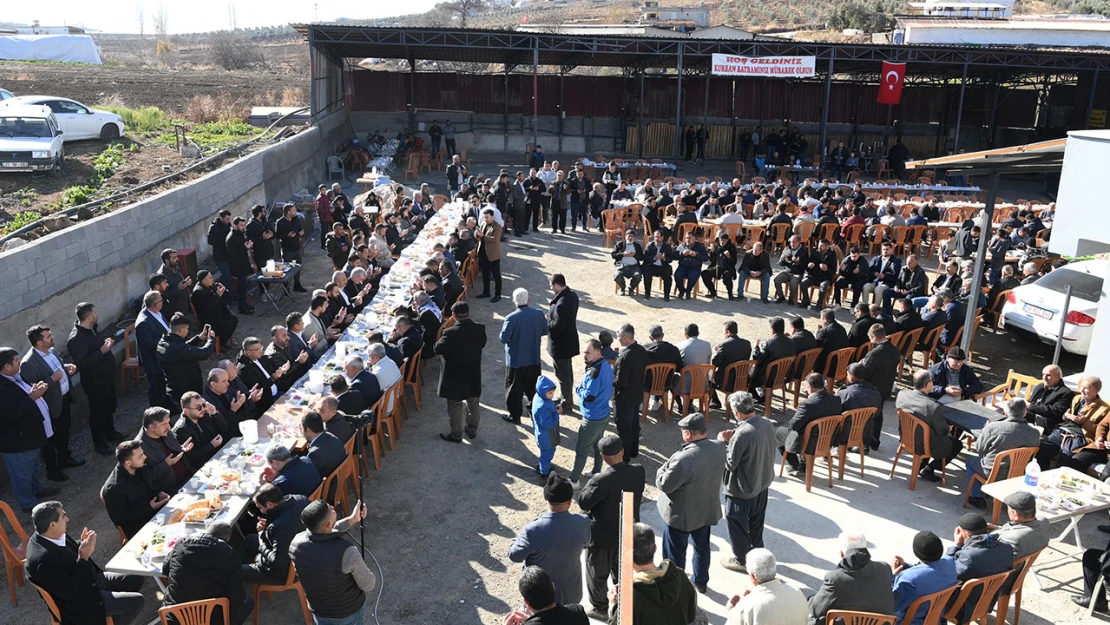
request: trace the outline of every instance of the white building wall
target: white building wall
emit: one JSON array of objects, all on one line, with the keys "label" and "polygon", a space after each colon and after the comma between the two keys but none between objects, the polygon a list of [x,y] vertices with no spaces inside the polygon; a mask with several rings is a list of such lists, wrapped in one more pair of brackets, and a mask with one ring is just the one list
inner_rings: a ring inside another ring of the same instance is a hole
[{"label": "white building wall", "polygon": [[1110,30],[1105,26],[1078,27],[1074,24],[1061,24],[1059,29],[1034,28],[1024,27],[1018,22],[991,25],[960,27],[939,22],[935,25],[909,22],[905,26],[905,44],[928,45],[976,45],[1068,47],[1110,46]]}]

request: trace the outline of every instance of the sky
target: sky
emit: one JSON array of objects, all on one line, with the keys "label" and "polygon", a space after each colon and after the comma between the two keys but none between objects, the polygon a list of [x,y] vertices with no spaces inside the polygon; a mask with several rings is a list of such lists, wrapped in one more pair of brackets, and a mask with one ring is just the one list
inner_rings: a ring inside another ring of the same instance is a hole
[{"label": "sky", "polygon": [[46,3],[12,1],[7,3],[0,17],[5,21],[31,24],[36,19],[44,26],[74,25],[109,33],[139,33],[139,6],[145,15],[146,33],[153,32],[152,18],[161,4],[166,7],[169,34],[201,32],[227,28],[230,24],[229,7],[234,7],[236,25],[241,28],[276,25],[317,20],[328,21],[340,18],[371,19],[423,12],[432,8],[439,0],[364,0],[360,2],[347,0],[221,0],[166,0],[54,0]]}]

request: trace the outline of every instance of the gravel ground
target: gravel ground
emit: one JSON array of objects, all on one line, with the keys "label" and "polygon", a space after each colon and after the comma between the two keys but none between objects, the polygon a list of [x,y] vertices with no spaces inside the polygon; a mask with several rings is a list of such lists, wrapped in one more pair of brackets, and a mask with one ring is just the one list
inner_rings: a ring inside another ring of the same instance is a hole
[{"label": "gravel ground", "polygon": [[[546,510],[533,468],[538,453],[530,430],[503,423],[503,350],[496,339],[503,318],[514,309],[507,297],[497,304],[473,299],[473,318],[486,326],[489,341],[484,358],[483,420],[478,437],[456,446],[443,443],[436,436],[447,427],[445,402],[434,395],[439,363],[428,363],[422,408],[405,423],[400,444],[364,482],[368,546],[381,565],[384,587],[375,615],[381,623],[495,624],[520,602],[516,588],[518,565],[508,562],[507,551],[519,529]],[[962,460],[949,466],[947,487],[920,482],[916,491],[908,491],[905,460],[893,480],[887,478],[896,441],[896,417],[888,407],[882,448],[868,457],[866,477],[861,478],[851,458],[845,480],[829,488],[820,465],[810,494],[797,479],[777,478],[771,489],[765,545],[778,556],[783,577],[814,590],[837,559],[836,535],[844,529],[865,530],[877,559],[911,555],[911,536],[922,528],[948,539],[959,516],[964,485]],[[780,306],[703,300],[664,303],[613,295],[610,261],[597,234],[554,236],[545,233],[509,241],[503,269],[506,295],[519,286],[533,290],[533,303],[544,307],[551,296],[546,281],[551,273],[562,272],[583,301],[578,324],[583,339],[629,321],[645,336],[648,325],[660,322],[672,342],[678,342],[685,323],[698,322],[706,339],[718,342],[723,320],[737,320],[741,335],[752,340],[767,335],[767,318],[798,313],[815,325],[815,314]],[[71,474],[61,493],[76,533],[83,524],[100,534],[96,558],[103,565],[118,548],[115,533],[96,494],[111,467],[111,460],[88,453],[89,465]],[[1077,623],[1084,619],[1067,598],[1083,586],[1077,562],[1046,565],[1040,575],[1043,592],[1031,577],[1027,581],[1022,620],[1028,624]],[[1031,373],[1052,357],[1048,347],[984,329],[976,340],[976,366],[988,385],[1001,381],[1009,368]],[[653,485],[656,469],[682,445],[677,428],[653,413],[644,427],[640,461],[648,471],[648,483],[642,518],[661,532]],[[724,623],[724,603],[749,585],[746,577],[724,570],[718,562],[729,553],[725,524],[714,527],[710,592],[698,600],[712,624]],[[135,431],[145,402],[145,381],[122,397],[117,417],[121,431]],[[11,623],[22,617],[43,618],[42,607],[32,588],[19,589],[20,608],[0,601],[0,621]],[[293,594],[262,601],[261,617],[275,623],[299,623]],[[331,269],[314,240],[307,247],[305,286],[322,285]],[[553,459],[558,471],[570,472],[578,413],[562,417],[564,444]],[[238,336],[262,335],[280,316],[265,304],[257,304],[260,315],[243,319]],[[1103,544],[1094,527],[1103,515],[1094,515],[1079,525],[1085,544]],[[521,158],[496,154],[483,164],[486,172]],[[147,586],[149,601],[141,623],[156,618],[152,584]],[[82,427],[73,445],[82,454],[90,450],[87,432]],[[710,435],[726,427],[720,413],[712,412]],[[1065,374],[1082,366],[1081,359],[1065,359]],[[545,351],[544,374],[554,375]],[[1069,541],[1062,553],[1077,553]],[[305,296],[299,296],[297,308],[304,308]],[[788,418],[776,410],[776,421]],[[0,493],[9,502],[10,489]]]}]

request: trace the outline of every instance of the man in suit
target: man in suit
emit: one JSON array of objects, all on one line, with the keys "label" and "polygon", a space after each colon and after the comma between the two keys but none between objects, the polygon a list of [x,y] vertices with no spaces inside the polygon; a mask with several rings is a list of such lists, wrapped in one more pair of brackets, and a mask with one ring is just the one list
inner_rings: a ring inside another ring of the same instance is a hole
[{"label": "man in suit", "polygon": [[[714,349],[711,363],[714,367],[713,384],[714,388],[727,394],[727,389],[732,389],[736,383],[735,379],[725,379],[725,370],[731,365],[751,358],[752,349],[749,341],[738,336],[738,326],[735,321],[729,320],[722,325],[725,337]],[[721,405],[715,390],[711,402],[711,407],[720,409]]]},{"label": "man in suit", "polygon": [[160,339],[157,350],[158,362],[165,376],[167,390],[172,405],[178,407],[181,396],[188,391],[199,393],[204,389],[199,362],[212,356],[215,351],[215,341],[210,328],[206,326],[199,334],[190,339],[186,339],[191,324],[189,318],[183,314],[177,312],[170,322],[171,331]]},{"label": "man in suit", "polygon": [[965,308],[963,303],[957,300],[954,291],[945,290],[937,294],[941,299],[943,303],[943,312],[945,320],[945,328],[941,333],[940,339],[938,343],[938,348],[952,344],[959,329],[962,328],[965,322]]},{"label": "man in suit", "polygon": [[492,280],[495,289],[490,302],[497,303],[501,300],[502,280],[500,267],[501,255],[501,239],[504,228],[494,220],[494,211],[488,208],[482,211],[483,222],[475,233],[477,240],[477,255],[483,278],[483,291],[475,297],[480,298],[491,297],[490,286]]},{"label": "man in suit", "polygon": [[550,284],[555,296],[550,303],[547,315],[548,335],[548,352],[552,358],[563,401],[563,414],[570,414],[573,409],[573,391],[574,387],[572,359],[580,353],[577,323],[579,300],[578,293],[566,286],[566,279],[562,273],[552,275]]},{"label": "man in suit", "polygon": [[28,329],[26,335],[31,346],[20,362],[19,374],[26,383],[32,386],[42,381],[48,387],[43,397],[49,409],[53,434],[42,449],[48,479],[55,481],[64,481],[68,478],[62,469],[84,466],[86,460],[74,458],[69,448],[69,435],[71,423],[71,401],[72,375],[78,371],[74,364],[64,364],[54,349],[55,339],[49,327],[36,325]]},{"label": "man in suit", "polygon": [[195,470],[187,456],[193,449],[193,441],[188,439],[183,443],[178,441],[172,434],[169,410],[159,407],[146,408],[143,414],[142,428],[136,439],[140,441],[146,459],[145,466],[149,467],[152,487],[160,492],[176,492],[180,486],[185,483]]},{"label": "man in suit", "polygon": [[123,531],[125,536],[132,537],[169,501],[169,495],[154,489],[151,480],[150,472],[145,466],[146,458],[138,441],[131,440],[120,443],[116,449],[117,464],[100,490],[100,495],[111,521]]},{"label": "man in suit", "polygon": [[510,214],[513,224],[513,234],[518,237],[528,234],[527,229],[527,210],[525,206],[525,202],[527,197],[527,191],[524,173],[518,170],[510,186],[511,200]]},{"label": "man in suit", "polygon": [[114,428],[114,414],[116,410],[115,374],[117,366],[111,350],[115,342],[112,338],[102,338],[97,332],[98,312],[91,302],[82,302],[76,306],[77,321],[67,340],[67,350],[81,376],[81,386],[88,400],[89,408],[89,423],[95,451],[103,456],[114,453],[110,445],[126,438]]},{"label": "man in suit", "polygon": [[188,298],[189,290],[193,285],[192,278],[184,276],[180,266],[177,251],[171,248],[163,250],[161,254],[162,263],[156,273],[165,276],[168,282],[168,287],[164,294],[166,315],[170,317],[177,312],[189,314]]},{"label": "man in suit", "polygon": [[305,440],[308,441],[308,448],[307,457],[315,466],[322,478],[326,479],[329,476],[345,462],[348,456],[343,442],[335,435],[326,431],[322,417],[318,412],[310,411],[301,416],[301,423]]},{"label": "man in suit", "polygon": [[822,310],[819,316],[818,329],[814,336],[818,346],[822,348],[822,352],[815,365],[815,371],[820,372],[824,371],[829,354],[849,346],[848,335],[844,328],[835,318],[835,309],[827,308]]},{"label": "man in suit", "polygon": [[485,326],[471,320],[469,304],[463,300],[452,305],[451,313],[456,320],[455,324],[444,330],[433,348],[435,353],[443,358],[437,391],[438,395],[447,401],[450,432],[440,434],[441,439],[450,442],[461,442],[464,429],[468,437],[475,438],[480,421],[480,402],[482,382],[481,368],[482,354],[487,341]]},{"label": "man in suit", "polygon": [[[901,353],[896,345],[890,342],[886,331],[881,324],[874,324],[867,332],[873,347],[860,362],[862,366],[861,377],[875,386],[885,401],[893,398],[893,387],[898,374],[898,367],[901,360]],[[882,418],[880,413],[878,417],[878,424],[881,429]]]},{"label": "man in suit", "polygon": [[366,407],[373,407],[378,401],[382,395],[383,391],[377,379],[371,372],[366,370],[364,361],[358,355],[349,355],[344,363],[344,373],[350,381],[350,390],[361,394]]},{"label": "man in suit", "polygon": [[893,255],[893,245],[888,241],[883,243],[880,256],[872,258],[869,269],[871,281],[863,286],[863,297],[865,303],[874,294],[876,303],[883,301],[885,291],[895,287],[902,264],[901,258]]},{"label": "man in suit", "polygon": [[816,428],[808,441],[803,441],[806,426],[820,418],[841,414],[842,406],[840,398],[827,391],[825,378],[821,374],[811,373],[806,377],[805,382],[808,395],[798,406],[788,425],[776,429],[776,442],[780,453],[785,453],[792,475],[804,474],[805,468],[804,459],[799,459],[799,454],[814,451],[817,437]]},{"label": "man in suit", "polygon": [[257,204],[251,208],[252,218],[245,228],[246,238],[253,243],[252,250],[255,266],[260,270],[265,267],[268,261],[274,258],[274,231],[266,219],[266,209],[262,204]]},{"label": "man in suit", "polygon": [[[631,294],[638,288],[642,275],[641,265],[644,260],[644,249],[636,239],[636,233],[631,229],[626,232],[624,239],[617,242],[610,254],[614,261],[614,281],[620,289],[620,295]],[[626,279],[630,281],[626,289]]]},{"label": "man in suit", "polygon": [[[250,389],[246,388],[238,378],[238,368],[232,361],[221,361],[217,367],[210,370],[207,375],[205,390],[200,394],[203,400],[214,407],[216,413],[211,415],[221,433],[228,438],[240,435],[239,422],[257,417],[255,402],[261,397],[262,388],[257,385]],[[236,376],[234,382],[231,376],[233,372]]]},{"label": "man in suit", "polygon": [[[814,334],[805,328],[805,320],[799,316],[793,316],[790,321],[792,333],[788,338],[794,346],[795,354],[799,355],[807,351],[820,347]],[[800,377],[796,371],[795,380]]]},{"label": "man in suit", "polygon": [[144,308],[136,318],[135,331],[139,362],[144,370],[149,387],[148,400],[150,406],[160,406],[168,408],[172,405],[166,390],[165,376],[158,362],[157,353],[157,346],[162,337],[170,332],[169,320],[161,314],[164,302],[162,294],[156,291],[149,291],[144,295],[143,302]]},{"label": "man in suit", "polygon": [[196,313],[198,324],[202,327],[209,324],[224,347],[229,347],[233,344],[232,337],[234,332],[238,325],[239,319],[223,299],[226,289],[222,284],[216,283],[213,275],[205,269],[197,272],[198,282],[193,289],[191,297],[192,306]]},{"label": "man in suit", "polygon": [[331,396],[335,398],[337,402],[337,408],[339,412],[349,415],[358,415],[363,411],[371,408],[372,404],[370,405],[366,404],[365,397],[359,390],[351,389],[345,377],[337,374],[332,376],[327,380]]},{"label": "man in suit", "polygon": [[274,367],[265,356],[261,341],[254,337],[249,337],[243,340],[243,347],[237,360],[239,367],[239,371],[245,385],[252,387],[256,385],[262,389],[261,397],[256,403],[256,410],[260,414],[266,411],[274,402],[280,394],[278,381],[288,374],[291,368],[289,361],[279,367]]},{"label": "man in suit", "polygon": [[465,287],[460,277],[453,269],[450,261],[445,260],[440,263],[439,272],[446,304],[448,308],[459,299]]},{"label": "man in suit", "polygon": [[[907,255],[906,264],[897,272],[897,278],[893,287],[882,292],[881,301],[884,313],[891,314],[891,304],[894,299],[903,298],[911,299],[924,295],[928,284],[928,280],[925,270],[920,266],[916,255]],[[878,296],[875,303],[879,303]]]},{"label": "man in suit", "polygon": [[78,625],[92,625],[103,622],[108,615],[119,625],[128,625],[142,610],[145,600],[140,592],[144,581],[144,577],[105,574],[92,558],[97,544],[97,534],[85,527],[78,542],[67,535],[68,517],[59,501],[46,501],[35,506],[31,516],[35,531],[27,543],[25,570],[30,581],[50,595],[57,604],[62,623]]},{"label": "man in suit", "polygon": [[416,356],[423,348],[424,341],[419,329],[414,324],[411,318],[404,316],[399,316],[395,319],[394,328],[390,335],[388,342],[396,346],[400,351],[403,359],[409,360]]},{"label": "man in suit", "polygon": [[242,217],[236,217],[232,222],[232,229],[227,236],[226,246],[227,250],[227,260],[231,274],[236,280],[236,287],[239,309],[239,314],[253,314],[255,309],[247,303],[247,292],[249,288],[249,279],[255,272],[250,259],[250,253],[254,245],[246,236],[246,219]]},{"label": "man in suit", "polygon": [[[785,320],[780,317],[770,319],[771,338],[764,344],[761,340],[757,339],[753,355],[756,362],[750,374],[751,392],[767,401],[771,401],[771,398],[764,398],[762,387],[767,380],[765,379],[767,367],[770,363],[783,358],[795,356],[794,345],[785,334]],[[789,366],[787,372],[789,376]]]},{"label": "man in suit", "polygon": [[907,333],[922,327],[924,324],[921,315],[913,308],[912,301],[907,298],[895,299],[894,306],[894,315],[893,319],[895,327],[895,331],[900,332]]},{"label": "man in suit", "polygon": [[[335,435],[344,446],[354,433],[354,428],[348,415],[339,411],[339,403],[336,397],[328,395],[318,401],[316,409],[321,417],[325,431]],[[354,416],[359,416],[356,412]]]},{"label": "man in suit", "polygon": [[712,527],[723,517],[719,500],[721,473],[726,461],[726,448],[723,442],[706,438],[706,417],[697,411],[677,422],[684,445],[657,470],[656,486],[660,492],[657,499],[659,513],[666,525],[663,540],[663,556],[680,569],[685,570],[687,542],[692,539],[695,544],[692,581],[696,589],[703,594],[707,592],[710,558],[709,539]]},{"label": "man in suit", "polygon": [[823,239],[819,241],[817,251],[811,254],[806,265],[805,277],[800,284],[800,293],[801,301],[799,305],[805,308],[810,306],[809,290],[815,286],[818,290],[818,307],[823,305],[829,290],[833,285],[833,281],[838,267],[836,254],[834,253],[828,240]]},{"label": "man in suit", "polygon": [[[796,300],[798,288],[801,283],[809,261],[809,253],[808,248],[802,245],[800,237],[794,235],[790,238],[788,247],[782,251],[779,262],[785,268],[774,277],[776,293],[775,303],[781,303],[788,300],[792,305]],[[789,285],[789,301],[783,294],[783,285]]]},{"label": "man in suit", "polygon": [[[870,450],[875,450],[879,449],[882,425],[882,418],[883,398],[879,391],[874,385],[863,378],[863,365],[859,363],[851,363],[847,369],[847,385],[836,392],[837,397],[841,400],[843,412],[865,408],[875,408],[877,412],[869,421],[863,433],[864,448],[863,453],[868,454]],[[840,428],[840,432],[836,440],[838,445],[847,445],[852,425],[850,416]]]},{"label": "man in suit", "polygon": [[586,615],[604,622],[608,620],[608,590],[607,579],[611,577],[616,585],[619,579],[620,516],[623,493],[628,492],[633,494],[633,517],[638,522],[640,517],[639,511],[645,486],[645,472],[642,466],[629,464],[620,436],[607,435],[597,444],[606,467],[603,471],[591,477],[579,493],[578,500],[579,507],[590,517],[590,537],[586,555],[587,589],[592,610]]},{"label": "man in suit", "polygon": [[641,270],[644,277],[644,299],[650,299],[651,294],[652,280],[657,277],[663,280],[663,293],[664,301],[670,301],[670,295],[673,275],[671,264],[674,252],[673,246],[666,240],[666,236],[662,229],[656,229],[653,233],[653,239],[644,252],[644,262]]},{"label": "man in suit", "polygon": [[507,371],[505,386],[508,414],[501,417],[507,422],[519,424],[527,402],[530,406],[530,395],[534,392],[536,380],[540,374],[540,339],[550,331],[547,320],[542,312],[529,306],[529,294],[526,289],[518,288],[511,295],[517,309],[506,317],[498,339],[505,345],[505,359]]},{"label": "man in suit", "polygon": [[[928,464],[923,463],[919,475],[923,479],[934,482],[941,481],[935,472],[944,469],[945,465],[959,454],[963,446],[961,441],[950,435],[950,428],[944,417],[940,404],[931,396],[934,388],[933,378],[928,370],[922,369],[913,374],[913,390],[901,390],[896,398],[896,408],[907,411],[925,422],[931,433],[931,448],[925,451],[919,447],[913,451],[920,451],[932,457],[932,461]],[[920,435],[915,440],[916,447],[921,445]]]},{"label": "man in suit", "polygon": [[53,434],[49,408],[44,398],[48,388],[47,383],[41,382],[31,385],[20,376],[20,360],[18,352],[14,348],[2,347],[0,351],[0,404],[5,407],[4,416],[0,421],[0,448],[14,493],[23,511],[29,512],[38,501],[37,497],[49,497],[59,492],[58,487],[47,487],[43,481],[41,450],[48,444],[48,440]]},{"label": "man in suit", "polygon": [[1043,368],[1041,377],[1042,383],[1034,386],[1029,397],[1026,420],[1030,422],[1042,426],[1044,431],[1051,432],[1057,428],[1063,420],[1063,415],[1069,411],[1075,394],[1064,383],[1062,377],[1062,371],[1058,365],[1049,364]]},{"label": "man in suit", "polygon": [[869,341],[868,331],[877,321],[870,315],[870,306],[865,302],[860,302],[853,310],[856,318],[848,332],[848,342],[849,346],[856,348]]},{"label": "man in suit", "polygon": [[[664,332],[662,326],[655,324],[649,328],[649,340],[645,348],[651,358],[651,364],[663,363],[674,364],[676,372],[681,370],[684,365],[681,353],[677,347],[664,339]],[[655,410],[658,406],[659,398],[652,397],[650,406],[643,408],[647,410]],[[667,387],[673,387],[678,374],[671,374],[671,378],[667,382]],[[645,382],[645,388],[650,387],[652,381],[649,377]]]},{"label": "man in suit", "polygon": [[207,231],[206,242],[212,247],[212,257],[219,271],[221,279],[226,282],[232,278],[228,263],[226,240],[231,228],[231,210],[221,209]]},{"label": "man in suit", "polygon": [[646,366],[650,361],[650,357],[646,350],[635,340],[635,330],[631,324],[623,324],[618,331],[618,338],[621,348],[614,363],[614,402],[617,431],[622,441],[625,454],[629,460],[637,458],[639,450],[640,422],[640,409],[645,381]]},{"label": "man in suit", "polygon": [[539,566],[549,574],[555,587],[556,603],[570,604],[580,602],[582,595],[581,553],[590,540],[590,521],[583,515],[569,512],[573,499],[574,488],[566,478],[553,472],[548,478],[544,488],[544,497],[548,504],[549,511],[523,528],[510,548],[508,555],[510,560],[529,566]]},{"label": "man in suit", "polygon": [[323,479],[313,462],[305,457],[293,457],[288,448],[281,445],[271,445],[265,453],[268,466],[263,471],[261,478],[263,482],[272,484],[285,494],[309,497],[322,485]]},{"label": "man in suit", "polygon": [[264,356],[269,362],[272,367],[279,368],[287,364],[289,365],[289,372],[278,379],[279,391],[284,392],[290,389],[295,382],[306,374],[311,367],[309,360],[310,353],[305,349],[297,349],[301,346],[292,344],[291,334],[284,325],[274,325],[271,329],[271,343],[264,352]]},{"label": "man in suit", "polygon": [[[306,351],[310,354],[307,362],[314,364],[321,353],[326,352],[328,341],[328,332],[318,317],[314,316],[307,318],[299,312],[291,312],[286,317],[286,327],[290,335],[291,352],[298,355],[302,351]],[[311,320],[314,326],[310,332],[305,321]],[[326,296],[323,300],[326,308]],[[336,331],[335,336],[339,336]],[[323,349],[320,349],[322,343]]]}]

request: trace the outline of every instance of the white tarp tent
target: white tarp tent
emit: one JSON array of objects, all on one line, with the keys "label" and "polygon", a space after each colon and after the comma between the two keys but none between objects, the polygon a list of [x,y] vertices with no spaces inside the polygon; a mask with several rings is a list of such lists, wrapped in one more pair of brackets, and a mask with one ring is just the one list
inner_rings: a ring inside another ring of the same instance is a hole
[{"label": "white tarp tent", "polygon": [[7,60],[72,62],[95,64],[102,64],[99,52],[91,36],[87,35],[0,35],[0,59]]}]

